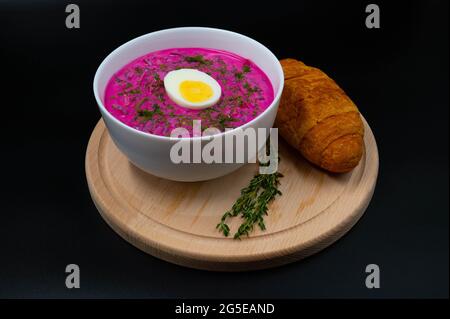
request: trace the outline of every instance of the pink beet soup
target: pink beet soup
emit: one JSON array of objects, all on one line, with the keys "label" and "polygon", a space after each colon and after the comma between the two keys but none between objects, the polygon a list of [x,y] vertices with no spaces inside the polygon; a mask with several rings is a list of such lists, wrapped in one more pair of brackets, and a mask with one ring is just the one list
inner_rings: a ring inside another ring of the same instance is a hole
[{"label": "pink beet soup", "polygon": [[[213,126],[223,132],[227,128],[236,128],[250,121],[259,115],[272,103],[274,96],[273,88],[267,76],[256,64],[249,60],[230,52],[201,48],[173,48],[149,53],[136,59],[119,70],[108,82],[105,93],[105,107],[113,116],[125,124],[140,131],[163,136],[170,136],[172,130],[179,127],[187,128],[192,137],[193,120],[201,120],[201,126],[202,130]],[[170,99],[165,90],[163,80],[168,72],[184,68],[191,68],[207,73],[217,81],[221,87],[222,91],[221,97],[215,105],[201,110],[194,110],[179,106]]]}]

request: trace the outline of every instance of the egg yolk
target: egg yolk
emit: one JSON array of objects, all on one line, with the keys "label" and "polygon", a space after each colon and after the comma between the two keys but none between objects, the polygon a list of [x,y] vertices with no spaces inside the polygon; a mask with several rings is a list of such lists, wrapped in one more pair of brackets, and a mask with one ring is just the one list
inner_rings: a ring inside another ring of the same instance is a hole
[{"label": "egg yolk", "polygon": [[206,101],[210,99],[213,95],[213,91],[211,87],[207,84],[201,81],[191,81],[187,80],[182,82],[181,83],[179,88],[181,94],[184,99],[192,103],[198,103]]}]

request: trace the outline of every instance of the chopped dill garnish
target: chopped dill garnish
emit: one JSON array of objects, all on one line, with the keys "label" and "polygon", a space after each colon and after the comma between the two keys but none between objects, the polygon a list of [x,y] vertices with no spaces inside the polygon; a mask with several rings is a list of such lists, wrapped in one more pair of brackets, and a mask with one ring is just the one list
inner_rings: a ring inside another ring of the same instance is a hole
[{"label": "chopped dill garnish", "polygon": [[227,69],[226,66],[221,66],[223,67],[218,68],[218,70],[217,70],[221,75],[225,75],[227,73]]},{"label": "chopped dill garnish", "polygon": [[136,74],[141,75],[142,75],[144,71],[141,67],[137,66],[134,70],[135,70]]},{"label": "chopped dill garnish", "polygon": [[153,112],[156,114],[160,114],[161,116],[162,112],[159,105],[155,103],[153,106]]},{"label": "chopped dill garnish", "polygon": [[[154,104],[153,106],[153,110],[144,110],[137,107],[137,115],[139,119],[143,121],[147,121],[152,119],[154,115],[161,115],[162,113],[162,112],[159,105],[158,104]],[[142,103],[138,106],[142,105]],[[141,102],[140,100],[139,104]]]},{"label": "chopped dill garnish", "polygon": [[259,88],[255,86],[256,87],[252,87],[248,82],[245,82],[243,85],[243,86],[247,91],[248,95],[250,95],[254,93],[259,91]]},{"label": "chopped dill garnish", "polygon": [[144,103],[149,100],[148,99],[147,97],[146,97],[142,99],[135,104],[135,109],[137,110],[141,109],[140,108],[143,104]]},{"label": "chopped dill garnish", "polygon": [[146,121],[150,120],[153,116],[154,115],[153,111],[147,110],[138,110],[137,112],[138,116],[141,120]]},{"label": "chopped dill garnish", "polygon": [[226,126],[228,123],[238,121],[238,119],[234,118],[233,117],[221,114],[217,119],[219,127],[222,131],[225,130]]},{"label": "chopped dill garnish", "polygon": [[212,63],[212,61],[208,60],[203,57],[203,55],[196,55],[194,56],[187,56],[185,57],[185,61],[191,63],[198,63],[204,65],[211,65]]},{"label": "chopped dill garnish", "polygon": [[118,95],[122,96],[123,95],[129,95],[127,94],[135,95],[140,94],[142,93],[140,89],[131,89],[127,91],[125,90],[123,91],[118,93]]},{"label": "chopped dill garnish", "polygon": [[235,78],[238,80],[242,80],[244,76],[243,72],[236,72],[235,74]]}]

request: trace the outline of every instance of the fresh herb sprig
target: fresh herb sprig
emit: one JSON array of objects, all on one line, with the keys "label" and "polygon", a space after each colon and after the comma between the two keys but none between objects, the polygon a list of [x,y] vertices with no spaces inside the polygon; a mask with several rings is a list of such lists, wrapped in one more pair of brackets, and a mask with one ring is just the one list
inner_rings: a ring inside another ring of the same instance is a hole
[{"label": "fresh herb sprig", "polygon": [[257,224],[261,230],[265,230],[264,216],[268,214],[268,204],[278,195],[282,195],[281,191],[278,188],[280,184],[279,179],[284,176],[278,172],[270,174],[257,174],[253,177],[248,186],[242,189],[239,197],[233,205],[232,208],[223,215],[220,222],[215,227],[227,237],[230,235],[230,228],[227,223],[227,219],[241,215],[244,221],[234,235],[234,239],[239,239],[244,235],[248,236],[254,228],[255,224]]}]

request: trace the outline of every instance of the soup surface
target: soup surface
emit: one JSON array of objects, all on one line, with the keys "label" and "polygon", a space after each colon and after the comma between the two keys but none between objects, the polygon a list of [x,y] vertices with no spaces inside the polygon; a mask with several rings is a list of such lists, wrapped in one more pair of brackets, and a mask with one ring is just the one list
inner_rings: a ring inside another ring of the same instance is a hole
[{"label": "soup surface", "polygon": [[[226,128],[236,128],[252,120],[265,110],[271,103],[274,97],[273,88],[266,74],[253,62],[230,52],[201,48],[174,48],[153,52],[138,58],[122,68],[110,79],[106,87],[104,103],[107,110],[115,117],[127,125],[140,131],[163,136],[170,136],[173,129],[180,127],[186,128],[192,136],[194,120],[201,120],[201,130],[212,127],[222,131]],[[169,98],[164,85],[164,78],[171,71],[181,69],[194,69],[208,74],[221,86],[221,96],[215,105],[202,109],[190,109],[177,104]]]}]

